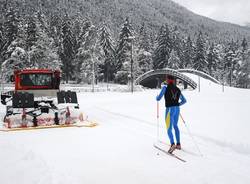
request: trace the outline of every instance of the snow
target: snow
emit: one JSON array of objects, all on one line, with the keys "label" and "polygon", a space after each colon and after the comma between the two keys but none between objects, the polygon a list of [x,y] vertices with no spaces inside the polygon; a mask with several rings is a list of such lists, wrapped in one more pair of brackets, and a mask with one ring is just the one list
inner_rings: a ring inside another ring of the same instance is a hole
[{"label": "snow", "polygon": [[[182,91],[188,103],[181,107],[181,113],[203,156],[201,156],[181,119],[179,121],[183,152],[175,152],[188,162],[183,163],[163,153],[157,151],[152,145],[156,140],[157,125],[155,96],[159,93],[159,90],[149,90],[134,93],[104,92],[95,93],[85,92],[78,93],[79,102],[82,112],[88,115],[89,119],[96,121],[99,125],[93,128],[75,128],[53,129],[13,132],[0,132],[0,183],[9,184],[32,184],[36,183],[43,184],[66,184],[70,183],[79,184],[86,183],[90,184],[103,183],[136,184],[140,183],[147,184],[162,184],[168,183],[181,184],[185,183],[200,184],[232,184],[236,183],[245,184],[250,182],[249,170],[250,166],[250,127],[249,120],[250,90],[225,87],[224,93],[221,86],[201,78],[201,84],[200,91]],[[160,141],[168,143],[163,117],[164,113],[164,102],[160,101]],[[5,113],[5,107],[0,105],[0,117]],[[198,83],[198,76],[187,74],[194,80]]]}]

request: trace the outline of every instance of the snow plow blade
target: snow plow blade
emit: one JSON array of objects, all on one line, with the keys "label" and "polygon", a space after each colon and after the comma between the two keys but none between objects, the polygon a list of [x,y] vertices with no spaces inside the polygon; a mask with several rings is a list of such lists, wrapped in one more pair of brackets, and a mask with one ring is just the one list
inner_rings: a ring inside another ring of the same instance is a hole
[{"label": "snow plow blade", "polygon": [[93,127],[97,124],[89,120],[87,115],[86,115],[79,109],[79,105],[77,99],[76,92],[66,91],[61,91],[57,93],[57,98],[47,98],[49,99],[41,98],[35,98],[33,93],[29,93],[17,92],[12,95],[12,105],[5,107],[7,108],[7,112],[5,116],[1,131],[5,131],[31,129],[43,129],[47,128],[68,127]]},{"label": "snow plow blade", "polygon": [[87,127],[92,128],[98,125],[97,123],[89,121],[85,121],[85,122],[70,124],[53,125],[38,126],[34,127],[25,127],[11,128],[3,127],[5,128],[0,128],[0,132],[4,132],[19,131],[33,130],[42,129],[60,128],[71,128],[76,127],[80,128],[83,127]]}]

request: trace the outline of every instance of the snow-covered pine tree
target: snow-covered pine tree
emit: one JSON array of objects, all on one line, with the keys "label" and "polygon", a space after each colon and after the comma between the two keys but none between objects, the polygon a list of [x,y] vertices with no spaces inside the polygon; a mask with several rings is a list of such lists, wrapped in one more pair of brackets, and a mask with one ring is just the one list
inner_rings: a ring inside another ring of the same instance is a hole
[{"label": "snow-covered pine tree", "polygon": [[190,36],[188,36],[187,39],[184,40],[183,53],[184,64],[184,68],[194,68],[194,47]]},{"label": "snow-covered pine tree", "polygon": [[153,60],[154,60],[153,64],[153,68],[156,69],[160,69],[166,67],[168,64],[168,60],[170,56],[170,54],[172,50],[172,41],[170,36],[170,32],[167,24],[161,26],[158,36],[156,40],[156,47],[154,53]]},{"label": "snow-covered pine tree", "polygon": [[8,19],[6,21],[3,25],[3,29],[2,30],[6,32],[1,36],[5,36],[5,38],[3,38],[3,43],[0,55],[1,55],[3,65],[3,70],[7,70],[7,75],[12,75],[14,69],[21,69],[27,66],[28,57],[27,53],[24,48],[25,48],[25,42],[23,38],[25,37],[24,22],[25,22],[23,18],[18,17],[16,9],[15,11],[11,9],[7,11],[7,15]]},{"label": "snow-covered pine tree", "polygon": [[247,88],[250,84],[250,49],[249,51],[248,46],[246,38],[244,38],[241,45],[240,51],[241,59],[239,63],[238,64],[239,68],[237,74],[237,82],[236,82],[238,87]]},{"label": "snow-covered pine tree", "polygon": [[36,23],[35,17],[32,16],[34,15],[30,15],[28,18],[28,20],[26,32],[26,50],[29,50],[27,51],[31,50],[31,47],[35,44],[37,40],[39,35],[38,35]]},{"label": "snow-covered pine tree", "polygon": [[[213,74],[213,78],[214,77],[218,80],[222,82],[220,83],[224,83],[225,79],[224,81],[224,60],[223,62],[224,54],[224,45],[214,43],[214,50],[216,54],[216,55],[217,56],[216,63],[214,63],[215,67],[215,71],[214,69],[212,73]],[[206,52],[209,53],[209,50]]]},{"label": "snow-covered pine tree", "polygon": [[43,30],[50,38],[50,32],[48,22],[49,22],[48,19],[43,12],[39,11],[36,13],[36,17],[37,25],[38,23],[41,30]]},{"label": "snow-covered pine tree", "polygon": [[17,38],[18,34],[18,30],[19,20],[17,13],[11,6],[7,11],[5,15],[5,22],[3,24],[3,34],[6,41],[6,48],[10,45],[12,41],[13,41]]},{"label": "snow-covered pine tree", "polygon": [[9,71],[11,70],[18,69],[22,69],[28,67],[29,67],[28,58],[28,54],[24,48],[25,48],[25,41],[20,37],[11,42],[11,43],[7,49],[6,54],[7,56],[5,61],[10,61],[9,64],[7,64]]},{"label": "snow-covered pine tree", "polygon": [[18,13],[14,8],[10,6],[5,12],[3,21],[1,25],[1,30],[0,28],[1,33],[0,50],[0,64],[5,60],[9,58],[11,53],[8,53],[8,48],[14,40],[18,37],[18,33],[19,19]]},{"label": "snow-covered pine tree", "polygon": [[59,12],[54,12],[52,16],[51,14],[47,19],[48,21],[48,25],[49,37],[53,38],[54,41],[56,46],[60,48],[61,31],[62,29],[62,21],[63,23],[62,17]]},{"label": "snow-covered pine tree", "polygon": [[237,47],[237,43],[232,40],[225,48],[224,55],[224,64],[225,78],[227,83],[231,86],[233,85],[234,77],[235,76],[233,76],[235,72],[234,72],[236,64],[239,59],[238,56]]},{"label": "snow-covered pine tree", "polygon": [[248,76],[247,75],[247,80],[246,87],[249,88],[250,88],[250,49],[248,49],[248,53],[247,51],[248,54],[247,57],[247,61],[245,62],[247,62],[246,66],[247,64],[246,69],[247,67],[246,72]]},{"label": "snow-covered pine tree", "polygon": [[85,21],[84,19],[83,19],[78,15],[75,16],[71,19],[73,20],[72,23],[72,31],[74,39],[75,44],[74,42],[75,47],[74,45],[76,51],[77,53],[77,51],[80,46],[80,44],[82,41],[80,38],[81,33],[82,35],[82,28]]},{"label": "snow-covered pine tree", "polygon": [[97,29],[91,22],[91,26],[86,29],[82,39],[83,40],[78,50],[76,55],[78,62],[81,62],[80,77],[79,81],[84,82],[91,83],[96,77],[98,68],[97,67],[99,59],[98,60],[97,49]]},{"label": "snow-covered pine tree", "polygon": [[[174,67],[175,65],[175,68],[184,68],[185,64],[184,51],[183,53],[184,47],[184,43],[183,39],[182,39],[179,31],[178,30],[177,26],[176,25],[172,31],[171,30],[172,47],[172,48],[175,52],[176,53],[172,52],[174,53],[170,52],[174,55],[171,56],[175,55],[176,57],[175,59],[179,58],[178,59],[178,63],[173,64],[173,63],[170,65],[169,66],[173,65]],[[173,62],[173,60],[171,61]]]},{"label": "snow-covered pine tree", "polygon": [[[76,52],[76,56],[74,61],[75,69],[75,78],[78,84],[79,83],[83,81],[84,81],[85,76],[83,76],[82,67],[83,63],[85,60],[85,55],[83,51],[84,51],[86,47],[85,40],[85,34],[90,31],[91,25],[92,27],[92,22],[89,20],[80,20],[80,19],[76,21],[77,23],[75,23],[74,30],[76,37],[76,48],[75,46]],[[77,29],[80,32],[78,33],[77,34]],[[79,25],[75,25],[78,23]],[[88,68],[87,66],[86,69]]]},{"label": "snow-covered pine tree", "polygon": [[168,62],[168,66],[166,67],[173,69],[179,69],[181,65],[181,63],[180,65],[181,61],[176,50],[173,49],[171,53],[170,52],[170,57]]},{"label": "snow-covered pine tree", "polygon": [[133,38],[134,40],[133,30],[128,18],[126,18],[125,22],[123,25],[121,30],[119,34],[119,38],[115,56],[115,62],[116,70],[115,81],[122,84],[126,84],[128,82],[130,73],[131,65],[130,67],[131,61],[131,53]]},{"label": "snow-covered pine tree", "polygon": [[248,50],[248,44],[246,38],[244,37],[241,44],[243,54],[244,53]]},{"label": "snow-covered pine tree", "polygon": [[8,52],[12,54],[2,63],[0,68],[3,75],[3,80],[10,82],[9,80],[11,75],[13,75],[13,71],[17,69],[22,69],[26,67],[27,66],[28,56],[27,52],[22,48],[17,46],[18,45],[14,45],[16,43],[14,43],[15,41],[12,42],[13,45],[8,46],[11,51]]},{"label": "snow-covered pine tree", "polygon": [[85,40],[85,37],[86,33],[90,31],[90,29],[93,25],[91,21],[92,20],[90,20],[86,19],[88,20],[84,20],[81,22],[79,23],[81,24],[79,36],[77,39],[78,44],[80,48],[80,46]]},{"label": "snow-covered pine tree", "polygon": [[113,80],[114,78],[115,67],[114,64],[114,42],[111,36],[110,30],[109,29],[105,23],[104,23],[100,29],[99,32],[99,44],[102,52],[101,52],[104,63],[103,61],[100,67],[101,71],[102,74],[103,72],[103,77],[104,81],[108,82]]},{"label": "snow-covered pine tree", "polygon": [[66,14],[63,19],[63,21],[61,33],[61,47],[60,52],[61,50],[60,56],[62,63],[62,67],[63,77],[66,82],[67,84],[69,80],[72,79],[72,75],[74,70],[73,62],[75,54],[74,52],[73,35],[71,28],[71,22],[67,14]]},{"label": "snow-covered pine tree", "polygon": [[236,56],[233,61],[234,65],[232,76],[232,86],[236,87],[240,87],[239,80],[240,77],[242,73],[242,69],[241,67],[243,63],[242,56],[242,54],[240,49],[239,47],[236,51]]},{"label": "snow-covered pine tree", "polygon": [[137,59],[136,59],[138,63],[138,74],[135,76],[140,75],[141,75],[146,72],[152,70],[153,66],[152,53],[152,46],[150,42],[150,37],[145,26],[145,24],[143,24],[140,29],[138,43],[138,48]]},{"label": "snow-covered pine tree", "polygon": [[3,50],[4,46],[4,42],[3,35],[1,30],[1,26],[0,29],[0,67],[1,69],[1,65],[4,59],[3,56],[4,48]]},{"label": "snow-covered pine tree", "polygon": [[202,32],[200,31],[197,38],[196,43],[195,50],[194,65],[193,64],[194,69],[205,72],[207,71],[207,64],[205,56],[206,52],[205,47],[205,41],[204,41]]},{"label": "snow-covered pine tree", "polygon": [[23,26],[19,26],[18,34],[17,38],[10,43],[5,52],[5,59],[3,63],[2,64],[3,74],[5,75],[5,79],[9,80],[10,76],[11,75],[13,74],[13,70],[18,69],[22,69],[27,67],[28,65],[28,55],[24,48],[25,48],[25,43],[26,43],[23,37],[25,37],[25,31],[23,30]]},{"label": "snow-covered pine tree", "polygon": [[215,43],[211,43],[207,54],[207,60],[208,74],[212,76],[214,76],[214,72],[216,71],[217,65],[219,59],[218,50],[216,50],[216,48],[214,44]]},{"label": "snow-covered pine tree", "polygon": [[62,65],[57,52],[59,50],[58,49],[55,44],[53,39],[48,36],[47,27],[45,30],[45,25],[42,21],[38,19],[39,12],[32,16],[29,23],[30,27],[28,25],[27,33],[27,37],[28,51],[27,49],[30,64],[29,67],[36,68],[45,68],[56,69],[60,69],[61,65]]}]

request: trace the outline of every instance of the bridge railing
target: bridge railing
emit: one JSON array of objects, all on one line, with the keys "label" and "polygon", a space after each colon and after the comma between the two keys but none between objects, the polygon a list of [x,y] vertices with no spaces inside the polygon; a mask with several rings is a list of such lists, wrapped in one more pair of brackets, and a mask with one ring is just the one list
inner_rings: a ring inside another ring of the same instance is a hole
[{"label": "bridge railing", "polygon": [[152,70],[147,72],[140,76],[135,80],[135,84],[139,84],[142,81],[151,76],[156,75],[162,74],[167,75],[171,75],[182,80],[192,87],[193,89],[197,88],[197,83],[188,77],[181,73],[176,70],[171,69],[167,68],[163,68],[165,69]]},{"label": "bridge railing", "polygon": [[220,81],[219,81],[213,77],[201,71],[196,70],[192,69],[178,69],[177,71],[181,73],[187,73],[194,74],[209,80],[217,84],[221,84]]}]

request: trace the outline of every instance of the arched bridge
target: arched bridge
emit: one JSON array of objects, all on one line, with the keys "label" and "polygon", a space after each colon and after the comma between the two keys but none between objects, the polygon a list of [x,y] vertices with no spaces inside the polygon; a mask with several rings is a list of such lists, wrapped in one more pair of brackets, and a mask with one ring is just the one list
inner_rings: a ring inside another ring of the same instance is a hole
[{"label": "arched bridge", "polygon": [[218,80],[207,74],[203,72],[197,70],[191,69],[178,69],[177,71],[181,73],[187,73],[194,74],[201,77],[211,81],[217,84],[221,84]]},{"label": "arched bridge", "polygon": [[181,73],[176,70],[171,69],[167,68],[163,68],[165,69],[152,70],[148,72],[147,72],[140,76],[135,80],[135,84],[139,84],[143,86],[151,88],[155,88],[159,86],[166,78],[166,75],[171,75],[178,79],[179,79],[185,83],[190,86],[194,89],[197,87],[197,83],[185,75]]}]

